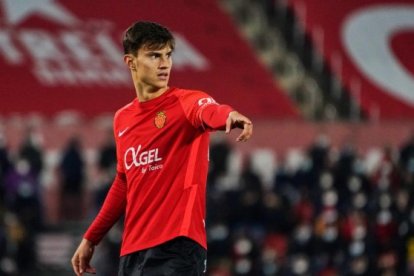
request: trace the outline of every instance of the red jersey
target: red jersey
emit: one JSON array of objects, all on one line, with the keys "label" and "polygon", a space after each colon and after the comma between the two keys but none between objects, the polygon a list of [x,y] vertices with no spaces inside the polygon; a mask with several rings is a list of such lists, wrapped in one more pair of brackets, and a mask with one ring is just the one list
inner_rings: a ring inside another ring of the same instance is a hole
[{"label": "red jersey", "polygon": [[124,229],[121,256],[161,244],[178,236],[187,236],[206,248],[205,217],[205,199],[208,162],[209,130],[224,129],[231,107],[218,104],[205,92],[171,88],[159,97],[145,102],[140,102],[136,99],[122,108],[115,114],[114,129],[117,152],[117,175],[100,212],[86,233],[85,238],[97,244],[125,211]]}]

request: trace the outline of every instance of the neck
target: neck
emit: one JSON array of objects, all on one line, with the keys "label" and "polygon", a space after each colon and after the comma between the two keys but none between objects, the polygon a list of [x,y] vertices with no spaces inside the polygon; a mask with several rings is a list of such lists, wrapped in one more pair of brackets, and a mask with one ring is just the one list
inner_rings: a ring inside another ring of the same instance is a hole
[{"label": "neck", "polygon": [[170,88],[168,86],[162,87],[160,87],[162,88],[150,86],[140,84],[136,84],[135,87],[136,92],[138,100],[141,102],[143,102],[156,98],[160,96]]}]

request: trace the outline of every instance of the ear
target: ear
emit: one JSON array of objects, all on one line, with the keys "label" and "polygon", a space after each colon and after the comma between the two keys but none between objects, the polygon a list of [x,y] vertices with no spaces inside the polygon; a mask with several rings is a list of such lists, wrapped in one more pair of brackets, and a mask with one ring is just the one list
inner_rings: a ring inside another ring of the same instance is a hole
[{"label": "ear", "polygon": [[126,65],[127,65],[130,70],[136,70],[136,65],[135,67],[133,56],[129,54],[125,54],[127,55],[124,55],[124,61]]}]

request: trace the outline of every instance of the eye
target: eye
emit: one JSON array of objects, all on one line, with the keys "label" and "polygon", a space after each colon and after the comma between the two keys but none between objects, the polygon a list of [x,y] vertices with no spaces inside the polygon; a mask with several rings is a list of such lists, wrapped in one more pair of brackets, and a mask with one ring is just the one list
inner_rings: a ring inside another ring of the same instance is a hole
[{"label": "eye", "polygon": [[148,57],[153,60],[158,58],[161,56],[159,55],[161,54],[157,53],[153,52],[155,53],[150,53],[149,52]]}]

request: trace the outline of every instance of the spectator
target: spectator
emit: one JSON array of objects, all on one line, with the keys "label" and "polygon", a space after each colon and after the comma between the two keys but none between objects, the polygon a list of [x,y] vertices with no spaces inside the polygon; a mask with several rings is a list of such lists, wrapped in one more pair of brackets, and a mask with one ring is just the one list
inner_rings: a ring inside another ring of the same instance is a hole
[{"label": "spectator", "polygon": [[308,154],[310,158],[311,162],[312,170],[315,174],[319,175],[322,171],[326,170],[329,166],[329,155],[330,143],[329,139],[326,135],[320,134],[315,140],[313,144],[309,147]]},{"label": "spectator", "polygon": [[214,138],[210,147],[209,155],[210,163],[208,177],[208,182],[210,186],[216,184],[217,178],[224,176],[228,171],[228,161],[231,151],[231,146],[223,136],[222,138],[219,134],[215,134]]},{"label": "spectator", "polygon": [[400,150],[399,165],[401,172],[402,181],[402,185],[404,185],[408,187],[413,191],[414,187],[414,133],[412,133],[412,134],[406,142],[401,146]]},{"label": "spectator", "polygon": [[32,169],[28,160],[24,159],[18,159],[13,167],[8,172],[5,179],[5,196],[6,206],[17,215],[19,220],[31,231],[36,231],[40,229],[42,225],[42,215],[40,193],[40,184],[38,179]]},{"label": "spectator", "polygon": [[6,140],[3,133],[1,131],[0,133],[0,208],[3,206],[4,202],[4,192],[5,194],[4,188],[4,184],[5,186],[4,180],[8,171],[9,171],[11,165],[9,159],[9,155],[8,150],[6,144]]},{"label": "spectator", "polygon": [[401,167],[403,169],[410,172],[414,172],[414,133],[412,133],[412,134],[406,142],[401,146],[400,153],[399,164]]},{"label": "spectator", "polygon": [[38,134],[36,134],[30,127],[27,131],[26,136],[19,150],[19,156],[24,159],[28,161],[30,166],[31,170],[35,177],[39,177],[42,171],[44,166],[43,161],[43,152],[41,148],[41,139]]},{"label": "spectator", "polygon": [[82,151],[79,138],[73,137],[69,142],[63,153],[59,168],[61,183],[61,216],[63,219],[76,220],[80,219],[83,212],[82,208],[83,192],[83,186],[85,179],[85,165],[82,154]]},{"label": "spectator", "polygon": [[39,184],[38,179],[32,171],[28,160],[22,159],[18,159],[15,165],[9,171],[5,180],[5,197],[8,209],[12,212],[9,216],[9,227],[11,232],[10,236],[12,244],[14,244],[15,248],[14,254],[17,266],[23,275],[29,275],[34,270],[35,262],[35,253],[34,248],[35,236],[41,228],[43,220],[42,211],[40,205]]},{"label": "spectator", "polygon": [[100,171],[113,171],[116,165],[116,148],[113,133],[111,129],[109,129],[105,134],[105,140],[103,144],[100,148],[99,150],[98,167]]},{"label": "spectator", "polygon": [[107,194],[115,176],[114,172],[116,171],[116,149],[113,132],[110,128],[105,134],[106,136],[104,141],[98,152],[99,153],[97,166],[98,170],[98,182],[97,187],[94,193],[94,212],[98,213],[97,212],[102,205],[105,198]]}]

